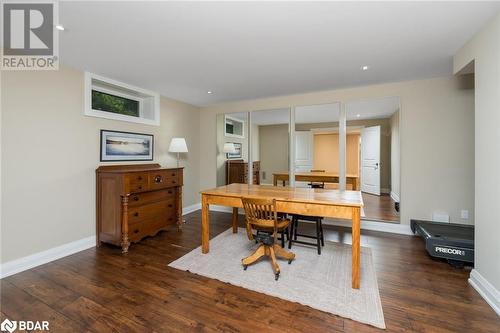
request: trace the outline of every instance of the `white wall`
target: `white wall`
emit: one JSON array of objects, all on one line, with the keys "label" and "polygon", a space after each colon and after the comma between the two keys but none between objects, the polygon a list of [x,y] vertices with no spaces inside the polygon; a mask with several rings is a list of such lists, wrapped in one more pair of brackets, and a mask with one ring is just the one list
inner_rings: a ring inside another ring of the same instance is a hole
[{"label": "white wall", "polygon": [[385,84],[338,90],[334,90],[221,104],[203,108],[201,112],[201,137],[200,144],[201,158],[205,163],[200,168],[201,189],[215,186],[216,173],[215,169],[216,161],[215,118],[217,113],[285,108],[294,105],[306,105],[355,101],[360,99],[399,96],[401,101],[401,222],[408,225],[410,218],[430,219],[434,211],[445,211],[449,213],[452,221],[460,221],[460,209],[468,209],[472,213],[474,209],[474,193],[470,190],[474,187],[473,134],[474,106],[473,89],[458,78],[438,78],[432,79]]},{"label": "white wall", "polygon": [[161,97],[161,126],[151,126],[83,116],[84,72],[62,67],[59,71],[19,71],[3,72],[1,79],[1,96],[2,118],[1,127],[2,169],[1,180],[2,188],[1,235],[2,263],[87,237],[95,235],[95,170],[99,165],[99,141],[100,129],[120,130],[155,134],[155,162],[171,167],[175,166],[175,156],[167,154],[170,137],[181,136],[186,138],[189,152],[181,164],[185,166],[184,206],[198,203],[200,153],[199,148],[199,109],[190,105]]},{"label": "white wall", "polygon": [[[500,287],[500,218],[498,211],[500,203],[500,66],[500,14],[459,51],[454,58],[454,72],[458,73],[474,60],[475,84],[475,220],[475,270],[494,286],[498,298]],[[500,299],[497,299],[497,311],[500,311]]]},{"label": "white wall", "polygon": [[397,111],[390,117],[391,137],[390,135],[391,141],[390,157],[391,161],[391,176],[390,174],[391,182],[391,195],[394,199],[398,199],[400,196],[400,138],[399,121],[400,113],[401,112]]}]

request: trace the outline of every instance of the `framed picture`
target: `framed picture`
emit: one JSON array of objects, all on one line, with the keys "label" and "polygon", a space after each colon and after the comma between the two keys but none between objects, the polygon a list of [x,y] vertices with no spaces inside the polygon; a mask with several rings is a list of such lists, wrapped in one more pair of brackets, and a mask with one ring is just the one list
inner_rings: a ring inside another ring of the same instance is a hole
[{"label": "framed picture", "polygon": [[234,146],[236,151],[235,153],[228,153],[228,159],[238,159],[242,157],[242,144],[240,143],[233,143]]},{"label": "framed picture", "polygon": [[100,162],[113,161],[153,161],[154,139],[153,135],[148,134],[124,132],[105,130],[101,130],[100,147]]}]

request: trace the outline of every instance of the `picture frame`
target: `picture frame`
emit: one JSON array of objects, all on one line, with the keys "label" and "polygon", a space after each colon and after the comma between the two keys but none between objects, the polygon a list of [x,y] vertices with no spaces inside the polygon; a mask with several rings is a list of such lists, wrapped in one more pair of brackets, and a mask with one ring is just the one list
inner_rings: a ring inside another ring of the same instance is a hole
[{"label": "picture frame", "polygon": [[152,161],[154,156],[154,136],[149,134],[119,131],[107,130],[100,130],[100,161],[103,162],[130,161]]},{"label": "picture frame", "polygon": [[233,142],[233,144],[235,148],[236,152],[234,153],[228,153],[227,156],[228,159],[240,159],[242,156],[242,143],[239,143]]}]

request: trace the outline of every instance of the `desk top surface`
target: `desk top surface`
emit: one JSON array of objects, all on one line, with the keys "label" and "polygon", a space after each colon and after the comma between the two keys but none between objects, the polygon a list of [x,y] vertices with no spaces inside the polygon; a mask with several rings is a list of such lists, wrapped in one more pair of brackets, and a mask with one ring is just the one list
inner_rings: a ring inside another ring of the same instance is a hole
[{"label": "desk top surface", "polygon": [[325,189],[299,188],[284,186],[286,187],[266,185],[254,185],[234,183],[233,184],[222,186],[215,188],[201,191],[201,194],[222,196],[229,197],[238,197],[273,198],[279,201],[287,201],[323,204],[341,206],[363,207],[363,201],[360,191],[345,191]]},{"label": "desk top surface", "polygon": [[[339,177],[339,174],[334,172],[295,172],[295,176],[299,176],[322,177]],[[279,172],[273,173],[273,175],[280,176],[288,176],[290,172],[286,171],[282,171],[284,172]],[[346,174],[346,177],[351,178],[358,178],[358,175],[354,174]]]}]

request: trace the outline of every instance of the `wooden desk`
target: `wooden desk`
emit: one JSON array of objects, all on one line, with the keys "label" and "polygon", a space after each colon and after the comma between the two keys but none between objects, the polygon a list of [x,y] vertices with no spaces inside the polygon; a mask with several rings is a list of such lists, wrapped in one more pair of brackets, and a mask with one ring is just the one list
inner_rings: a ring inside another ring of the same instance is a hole
[{"label": "wooden desk", "polygon": [[230,184],[201,192],[202,198],[202,253],[209,253],[209,204],[233,207],[233,217],[232,221],[233,233],[238,233],[238,208],[242,206],[241,197],[268,198],[273,198],[277,200],[277,211],[286,213],[347,219],[352,220],[352,288],[359,289],[360,257],[360,212],[363,205],[361,193],[357,191],[346,191],[319,189],[280,187],[264,185]]},{"label": "wooden desk", "polygon": [[[316,182],[335,183],[339,183],[339,176],[337,173],[327,172],[295,172],[295,180],[298,181]],[[289,172],[283,172],[273,173],[273,182],[274,186],[277,186],[279,181],[282,181],[283,186],[285,186],[285,182],[289,180]],[[358,175],[352,174],[346,174],[346,183],[352,185],[352,190],[359,190]]]}]

